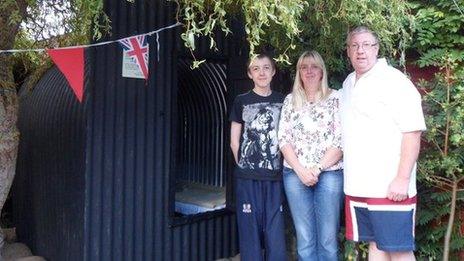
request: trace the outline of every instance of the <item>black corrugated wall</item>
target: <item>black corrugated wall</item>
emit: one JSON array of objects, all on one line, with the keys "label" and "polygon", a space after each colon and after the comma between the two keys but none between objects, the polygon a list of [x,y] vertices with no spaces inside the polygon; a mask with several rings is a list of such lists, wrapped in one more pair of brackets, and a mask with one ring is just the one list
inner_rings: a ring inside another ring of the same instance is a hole
[{"label": "black corrugated wall", "polygon": [[57,68],[48,70],[32,91],[21,89],[18,125],[21,134],[18,155],[16,174],[12,190],[12,203],[13,221],[16,227],[19,240],[25,243],[32,249],[33,253],[44,257],[48,260],[83,260],[84,210],[84,199],[85,183],[84,179],[85,161],[85,104],[80,104],[72,92],[64,77]]},{"label": "black corrugated wall", "polygon": [[[116,44],[94,48],[89,51],[92,61],[92,83],[87,86],[86,97],[88,104],[86,162],[84,256],[84,260],[212,260],[237,254],[235,216],[227,212],[201,220],[172,227],[172,200],[170,187],[175,175],[172,170],[172,150],[175,143],[172,126],[176,116],[175,111],[177,92],[177,78],[176,71],[179,54],[179,38],[180,28],[164,31],[159,34],[160,51],[158,62],[155,37],[150,37],[150,75],[148,81],[121,77],[121,47]],[[146,1],[138,0],[133,3],[121,0],[107,0],[106,5],[107,13],[112,21],[112,39],[148,32],[175,23],[175,3],[161,0]],[[226,50],[223,39],[219,47]],[[227,51],[223,51],[221,55],[229,55]]]}]

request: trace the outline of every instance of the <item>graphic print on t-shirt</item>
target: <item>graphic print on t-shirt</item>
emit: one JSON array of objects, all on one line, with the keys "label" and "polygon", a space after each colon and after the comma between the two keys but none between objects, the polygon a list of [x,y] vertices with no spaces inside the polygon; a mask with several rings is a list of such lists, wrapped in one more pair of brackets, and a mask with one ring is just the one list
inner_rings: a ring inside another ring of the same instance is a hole
[{"label": "graphic print on t-shirt", "polygon": [[280,115],[281,104],[272,104],[265,102],[267,103],[258,103],[246,105],[244,106],[242,115],[244,123],[243,139],[239,164],[240,168],[257,169],[264,169],[273,170],[280,169],[280,155],[278,152],[277,129],[277,125]]}]

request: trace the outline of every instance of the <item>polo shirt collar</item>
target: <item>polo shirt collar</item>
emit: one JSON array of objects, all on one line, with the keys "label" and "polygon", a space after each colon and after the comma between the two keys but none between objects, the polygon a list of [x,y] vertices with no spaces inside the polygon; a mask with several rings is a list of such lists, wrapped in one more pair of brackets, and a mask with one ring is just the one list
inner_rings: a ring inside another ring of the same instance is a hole
[{"label": "polo shirt collar", "polygon": [[385,58],[379,58],[376,63],[370,70],[363,74],[360,78],[361,79],[368,76],[373,73],[374,73],[384,67],[388,66],[387,62]]}]

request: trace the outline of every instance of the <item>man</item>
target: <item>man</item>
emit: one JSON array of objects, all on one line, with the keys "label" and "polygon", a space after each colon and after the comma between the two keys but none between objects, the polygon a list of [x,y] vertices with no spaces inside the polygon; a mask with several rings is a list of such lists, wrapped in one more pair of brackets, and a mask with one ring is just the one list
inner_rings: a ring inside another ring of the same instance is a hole
[{"label": "man", "polygon": [[385,59],[378,59],[379,40],[376,34],[367,27],[361,26],[350,31],[347,37],[347,53],[354,70],[343,82],[341,109],[344,157],[344,180],[346,227],[346,237],[353,241],[369,241],[369,260],[414,260],[414,222],[416,207],[416,161],[419,153],[421,132],[425,130],[425,124],[421,106],[421,97],[412,83],[404,74],[387,64]]},{"label": "man", "polygon": [[253,89],[236,97],[233,104],[230,115],[231,125],[231,148],[237,167],[234,173],[236,194],[236,208],[239,237],[240,255],[242,260],[263,261],[261,260],[276,261],[286,260],[286,252],[282,204],[284,197],[283,193],[281,156],[278,147],[277,128],[284,97],[281,93],[271,90],[271,82],[276,70],[275,64],[272,58],[265,54],[260,54],[250,59],[247,74],[254,84]]}]

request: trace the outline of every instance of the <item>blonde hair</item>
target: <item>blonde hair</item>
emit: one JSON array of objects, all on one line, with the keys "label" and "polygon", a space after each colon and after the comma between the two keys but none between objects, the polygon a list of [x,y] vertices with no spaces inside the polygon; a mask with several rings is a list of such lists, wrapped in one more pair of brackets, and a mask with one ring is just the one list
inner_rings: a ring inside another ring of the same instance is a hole
[{"label": "blonde hair", "polygon": [[276,71],[276,63],[272,57],[268,54],[263,53],[261,54],[256,54],[249,58],[249,59],[247,63],[247,69],[248,73],[250,71],[250,67],[255,60],[267,59],[266,58],[270,61],[273,70]]},{"label": "blonde hair", "polygon": [[316,101],[320,101],[326,99],[330,95],[331,91],[328,86],[328,78],[326,69],[325,64],[320,54],[316,51],[312,50],[313,51],[305,51],[299,58],[296,67],[296,73],[292,90],[292,99],[293,109],[297,110],[301,109],[304,103],[308,101],[300,75],[300,68],[305,59],[313,59],[315,65],[319,67],[322,71],[323,75],[321,81],[321,85],[318,92],[316,96]]}]

